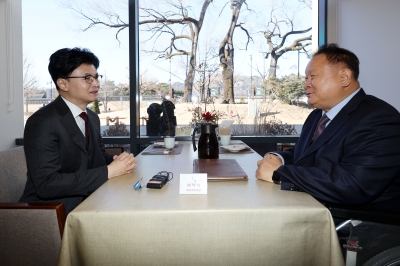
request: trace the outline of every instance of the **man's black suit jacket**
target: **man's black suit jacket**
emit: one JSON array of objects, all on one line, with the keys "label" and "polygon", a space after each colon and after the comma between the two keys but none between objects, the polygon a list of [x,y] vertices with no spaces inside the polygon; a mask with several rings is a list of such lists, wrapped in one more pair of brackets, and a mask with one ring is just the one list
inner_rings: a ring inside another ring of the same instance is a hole
[{"label": "man's black suit jacket", "polygon": [[87,109],[91,128],[90,140],[88,145],[70,110],[62,98],[58,97],[55,101],[40,109],[27,120],[24,133],[24,147],[28,170],[26,187],[20,201],[24,202],[41,201],[63,202],[67,214],[77,206],[81,201],[108,180],[107,165],[112,162],[113,156],[105,152],[100,132],[100,121],[97,114]]},{"label": "man's black suit jacket", "polygon": [[317,124],[322,114],[321,110],[316,109],[310,114],[305,123],[299,139],[294,148],[281,153],[286,163],[277,170],[282,182],[281,186],[282,190],[300,190],[308,193],[323,203],[331,203],[347,205],[360,205],[370,208],[400,212],[400,114],[395,108],[378,98],[368,95],[361,89],[343,108],[330,123],[316,141],[311,144],[311,140]]}]

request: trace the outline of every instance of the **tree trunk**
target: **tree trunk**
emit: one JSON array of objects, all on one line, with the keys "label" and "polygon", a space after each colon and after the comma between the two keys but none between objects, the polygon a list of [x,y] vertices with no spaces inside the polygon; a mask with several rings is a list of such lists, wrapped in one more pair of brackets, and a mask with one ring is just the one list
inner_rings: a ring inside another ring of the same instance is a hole
[{"label": "tree trunk", "polygon": [[232,17],[230,26],[228,31],[220,45],[219,50],[220,63],[223,68],[222,74],[223,78],[224,96],[223,103],[234,103],[234,88],[233,84],[234,64],[234,57],[233,34],[235,29],[237,25],[237,21],[239,17],[240,11],[242,4],[247,0],[239,0],[234,3],[236,4],[231,6],[232,12]]},{"label": "tree trunk", "polygon": [[192,43],[190,56],[189,63],[189,67],[187,75],[185,80],[184,87],[184,91],[183,102],[191,102],[191,99],[195,74],[196,60],[196,53],[197,51],[199,34],[201,30],[206,12],[207,9],[209,5],[212,0],[205,0],[203,4],[202,9],[200,13],[199,20],[194,24],[195,26],[193,30],[192,28]]},{"label": "tree trunk", "polygon": [[105,93],[105,97],[103,101],[103,107],[104,113],[107,113],[107,108],[108,98],[107,100],[108,96],[107,98],[107,93]]},{"label": "tree trunk", "polygon": [[223,71],[222,72],[223,81],[224,93],[224,97],[223,102],[226,103],[234,103],[234,88],[233,83],[234,85],[233,78],[233,67],[232,63],[233,59],[231,56],[228,56],[226,61],[227,67],[224,67]]},{"label": "tree trunk", "polygon": [[273,56],[271,56],[269,72],[268,76],[269,80],[271,78],[276,78],[277,62],[277,58]]},{"label": "tree trunk", "polygon": [[169,89],[169,93],[170,101],[174,102],[174,90],[170,85]]},{"label": "tree trunk", "polygon": [[[193,87],[193,83],[195,75],[196,57],[195,58],[197,46],[197,39],[196,42],[192,42],[192,54],[190,55],[190,59],[188,69],[188,73],[185,80],[184,85],[184,91],[183,102],[191,102],[192,91]],[[199,36],[195,37],[198,38],[198,37]]]}]

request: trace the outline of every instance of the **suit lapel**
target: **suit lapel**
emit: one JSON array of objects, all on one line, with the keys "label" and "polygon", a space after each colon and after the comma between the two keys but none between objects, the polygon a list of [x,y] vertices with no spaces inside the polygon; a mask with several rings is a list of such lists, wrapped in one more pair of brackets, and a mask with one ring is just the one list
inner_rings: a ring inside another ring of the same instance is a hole
[{"label": "suit lapel", "polygon": [[325,130],[323,132],[304,152],[302,157],[308,156],[310,154],[314,152],[323,145],[337,133],[340,129],[348,120],[350,116],[347,112],[343,112],[343,108],[329,124]]},{"label": "suit lapel", "polygon": [[309,116],[305,122],[299,139],[297,143],[296,142],[295,156],[295,160],[298,158],[302,157],[302,156],[310,145],[314,131],[321,116],[322,111],[317,109],[316,108]]},{"label": "suit lapel", "polygon": [[60,96],[53,102],[55,102],[58,113],[62,116],[61,121],[73,142],[75,142],[80,149],[86,153],[87,153],[86,148],[86,141],[81,132],[70,110],[62,98]]},{"label": "suit lapel", "polygon": [[307,127],[307,132],[303,132],[308,135],[307,146],[303,147],[300,157],[296,160],[295,164],[298,161],[314,152],[322,146],[334,136],[336,135],[346,122],[350,119],[351,113],[355,111],[366,95],[364,91],[361,89],[342,109],[334,118],[323,132],[317,139],[317,140],[309,145],[311,141],[313,135],[317,124],[323,112],[319,110],[319,114],[312,124],[312,127]]},{"label": "suit lapel", "polygon": [[97,114],[96,114],[89,109],[87,109],[87,113],[89,118],[90,128],[91,131],[90,136],[89,144],[92,145],[94,145],[95,139],[96,138],[100,135],[99,128],[100,130],[100,124],[97,122],[99,118],[98,118]]}]

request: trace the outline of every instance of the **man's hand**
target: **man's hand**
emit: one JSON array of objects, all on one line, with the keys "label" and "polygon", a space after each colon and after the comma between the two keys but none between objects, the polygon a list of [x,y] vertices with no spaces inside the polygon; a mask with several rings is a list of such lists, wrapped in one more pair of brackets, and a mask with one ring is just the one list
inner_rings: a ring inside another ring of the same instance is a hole
[{"label": "man's hand", "polygon": [[123,152],[118,156],[116,155],[113,157],[114,161],[108,166],[108,178],[110,178],[124,174],[129,173],[131,173],[133,169],[137,168],[136,162],[137,164],[137,159],[130,153]]},{"label": "man's hand", "polygon": [[278,156],[271,154],[266,154],[263,159],[257,162],[258,167],[256,171],[256,178],[270,182],[273,182],[272,179],[273,172],[277,169],[282,165],[282,161],[281,160]]}]

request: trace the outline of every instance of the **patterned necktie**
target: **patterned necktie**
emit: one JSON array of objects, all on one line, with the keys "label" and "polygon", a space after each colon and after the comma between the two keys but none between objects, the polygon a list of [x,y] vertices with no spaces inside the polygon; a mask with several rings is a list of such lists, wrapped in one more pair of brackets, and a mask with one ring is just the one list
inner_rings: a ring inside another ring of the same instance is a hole
[{"label": "patterned necktie", "polygon": [[324,130],[325,128],[326,123],[330,120],[326,115],[327,114],[324,114],[319,121],[316,129],[314,133],[313,140],[313,142],[317,139]]},{"label": "patterned necktie", "polygon": [[90,127],[89,120],[88,116],[86,112],[82,112],[79,116],[85,121],[85,134],[87,142],[89,142],[90,136]]}]

